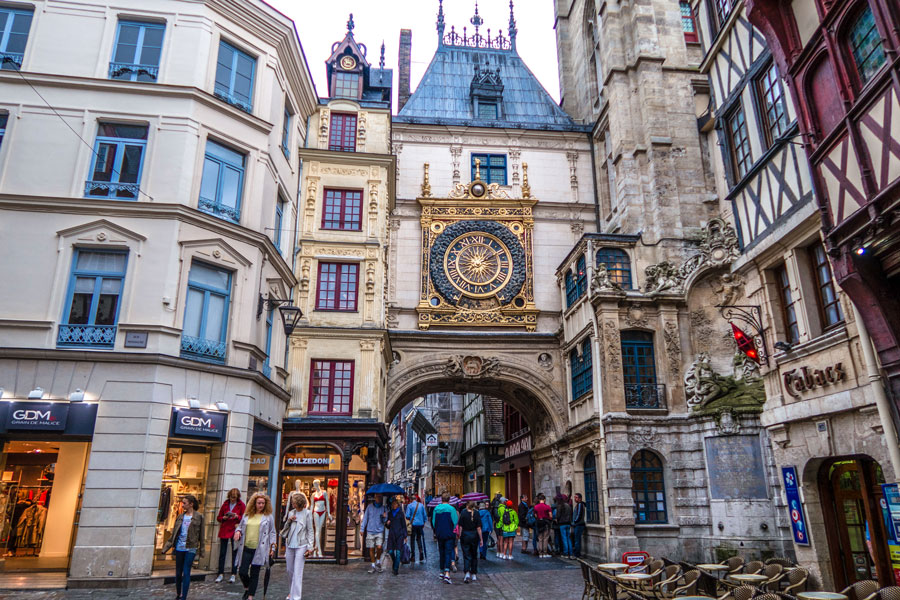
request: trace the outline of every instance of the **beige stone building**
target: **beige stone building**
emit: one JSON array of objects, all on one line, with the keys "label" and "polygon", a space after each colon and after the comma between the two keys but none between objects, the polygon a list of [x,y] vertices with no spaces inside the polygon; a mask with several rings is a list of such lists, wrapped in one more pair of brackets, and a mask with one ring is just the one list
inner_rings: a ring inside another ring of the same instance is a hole
[{"label": "beige stone building", "polygon": [[[2,548],[15,550],[0,561],[0,570],[53,570],[70,585],[130,585],[174,564],[159,551],[171,530],[180,496],[190,492],[198,498],[205,521],[203,569],[217,559],[215,515],[229,488],[247,489],[252,454],[260,465],[272,457],[290,395],[283,328],[275,299],[288,300],[297,281],[292,270],[300,165],[298,148],[305,146],[305,120],[315,111],[316,95],[292,22],[261,1],[231,0],[138,2],[61,4],[39,0],[0,7],[20,32],[18,54],[0,70],[2,139],[0,155],[0,236],[7,293],[0,300],[0,473]],[[18,506],[46,516],[43,530],[17,536]],[[268,488],[268,470],[250,479],[250,491]]]}]

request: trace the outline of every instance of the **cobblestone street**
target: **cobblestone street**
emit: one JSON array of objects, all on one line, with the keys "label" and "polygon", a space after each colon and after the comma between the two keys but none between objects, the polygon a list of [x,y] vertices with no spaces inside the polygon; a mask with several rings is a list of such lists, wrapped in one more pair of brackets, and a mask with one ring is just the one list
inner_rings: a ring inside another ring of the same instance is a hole
[{"label": "cobblestone street", "polygon": [[[463,572],[453,573],[453,585],[442,583],[438,577],[438,552],[434,543],[429,543],[427,564],[402,566],[399,576],[391,575],[390,560],[386,560],[383,573],[367,574],[368,563],[358,561],[345,566],[326,564],[307,564],[304,580],[304,600],[358,599],[367,598],[413,598],[417,600],[482,599],[524,600],[542,598],[572,599],[581,596],[582,586],[580,572],[575,562],[556,559],[538,559],[518,552],[514,561],[499,561],[491,551],[488,561],[479,561],[478,583],[463,585]],[[65,600],[170,599],[174,597],[174,585],[159,587],[131,589],[0,592],[2,600]],[[214,584],[210,575],[207,582],[192,583],[189,600],[241,599],[244,590],[240,584]],[[288,585],[284,564],[279,563],[273,568],[267,598],[281,600],[287,595]],[[257,600],[263,598],[261,581]]]}]

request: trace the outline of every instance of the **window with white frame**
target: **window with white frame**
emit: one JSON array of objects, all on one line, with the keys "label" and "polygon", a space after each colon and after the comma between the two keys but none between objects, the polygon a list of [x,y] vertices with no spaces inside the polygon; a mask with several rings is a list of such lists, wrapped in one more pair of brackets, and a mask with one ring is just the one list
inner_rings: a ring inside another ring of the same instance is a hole
[{"label": "window with white frame", "polygon": [[190,268],[185,307],[181,348],[182,357],[215,362],[224,362],[226,354],[226,334],[231,295],[232,273],[227,270],[194,260]]},{"label": "window with white frame", "polygon": [[164,24],[130,21],[119,21],[117,29],[116,39],[112,59],[109,65],[109,79],[145,82],[155,82],[158,78],[160,60],[165,29]]},{"label": "window with white frame", "polygon": [[32,10],[24,10],[5,7],[0,7],[0,70],[17,70],[21,69],[33,15]]},{"label": "window with white frame", "polygon": [[198,208],[203,211],[236,223],[240,221],[242,191],[245,166],[245,155],[214,141],[208,139],[205,155]]}]

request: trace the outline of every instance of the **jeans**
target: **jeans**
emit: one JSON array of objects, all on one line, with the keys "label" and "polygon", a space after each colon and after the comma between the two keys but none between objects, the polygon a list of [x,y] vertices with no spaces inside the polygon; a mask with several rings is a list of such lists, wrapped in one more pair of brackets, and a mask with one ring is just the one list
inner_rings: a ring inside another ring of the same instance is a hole
[{"label": "jeans", "polygon": [[577,524],[573,526],[572,545],[573,553],[576,558],[580,558],[581,555],[582,541],[585,529],[585,524]]},{"label": "jeans", "polygon": [[439,539],[438,543],[440,555],[440,570],[445,572],[450,570],[451,566],[451,562],[453,562],[455,558],[456,537],[446,539]]},{"label": "jeans", "polygon": [[419,555],[419,560],[422,561],[427,557],[427,553],[425,549],[424,536],[424,525],[417,526],[413,524],[410,542],[410,548],[413,554],[416,548],[416,543],[418,543]]},{"label": "jeans", "polygon": [[239,570],[239,574],[242,584],[249,593],[250,596],[255,596],[258,585],[261,565],[252,565],[252,563],[256,549],[244,547]]},{"label": "jeans", "polygon": [[478,557],[479,539],[476,531],[472,531],[463,533],[460,539],[464,561],[464,572],[473,574],[477,574],[478,570]]},{"label": "jeans", "polygon": [[571,524],[561,524],[559,530],[560,552],[565,556],[571,556],[572,552],[570,535],[571,535]]},{"label": "jeans", "polygon": [[491,532],[488,530],[482,530],[482,542],[480,548],[480,558],[486,560],[486,556],[490,541],[491,537]]},{"label": "jeans", "polygon": [[192,565],[196,551],[195,549],[185,550],[186,551],[174,550],[175,558],[175,577],[176,597],[185,600],[187,599],[190,583],[190,577]]},{"label": "jeans", "polygon": [[227,550],[229,542],[231,542],[231,552],[230,556],[231,560],[231,575],[237,575],[237,569],[235,565],[236,560],[237,548],[233,539],[234,538],[219,538],[220,544],[217,575],[223,575],[225,571],[225,561],[228,554]]},{"label": "jeans", "polygon": [[398,574],[401,561],[401,550],[397,549],[393,549],[388,552],[392,561],[392,570],[394,574]]},{"label": "jeans", "polygon": [[531,534],[531,538],[533,551],[537,555],[538,549],[538,533],[536,527],[530,527]]},{"label": "jeans", "polygon": [[302,600],[302,582],[305,563],[305,553],[309,547],[305,545],[298,548],[291,548],[289,547],[285,549],[285,556],[287,572],[290,579],[290,600]]}]

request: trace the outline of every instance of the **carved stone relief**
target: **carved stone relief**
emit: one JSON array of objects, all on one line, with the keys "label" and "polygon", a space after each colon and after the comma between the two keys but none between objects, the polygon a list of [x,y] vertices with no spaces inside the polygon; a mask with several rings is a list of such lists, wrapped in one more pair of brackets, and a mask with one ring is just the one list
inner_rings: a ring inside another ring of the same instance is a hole
[{"label": "carved stone relief", "polygon": [[653,427],[644,425],[637,427],[628,433],[628,439],[631,446],[655,446],[659,442],[660,437]]},{"label": "carved stone relief", "polygon": [[680,369],[682,357],[680,338],[677,323],[671,321],[667,321],[663,333],[665,349],[669,368],[669,372],[672,378],[677,379],[680,373]]},{"label": "carved stone relief", "polygon": [[621,379],[621,343],[618,325],[612,321],[606,321],[604,325],[603,335],[604,341],[606,360],[607,373],[614,385],[618,386]]},{"label": "carved stone relief", "polygon": [[[633,303],[628,308],[624,321],[628,327],[637,328],[648,328],[648,317],[646,312],[641,305],[637,303]],[[605,263],[601,263],[605,267],[606,267]]]}]

